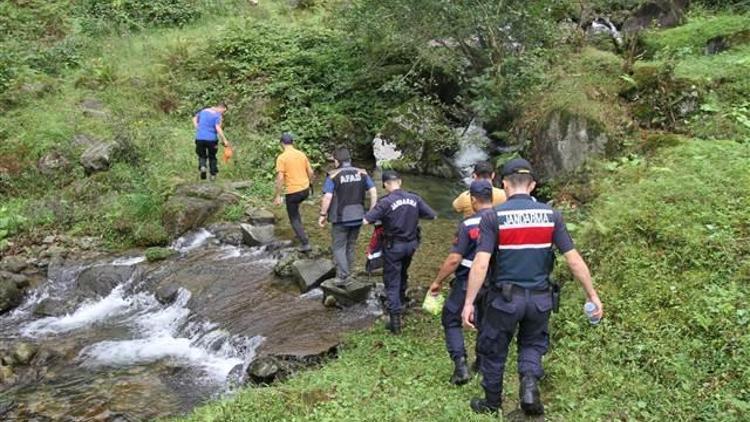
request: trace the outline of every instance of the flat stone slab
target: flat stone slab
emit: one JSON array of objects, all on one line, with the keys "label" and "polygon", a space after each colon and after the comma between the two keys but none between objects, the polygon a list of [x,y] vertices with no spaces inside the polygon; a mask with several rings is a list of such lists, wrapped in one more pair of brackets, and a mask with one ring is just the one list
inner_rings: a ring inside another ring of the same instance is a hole
[{"label": "flat stone slab", "polygon": [[366,301],[368,297],[369,293],[372,288],[372,283],[370,283],[355,279],[351,279],[341,286],[336,284],[340,281],[334,278],[324,281],[320,286],[326,297],[331,296],[335,298],[337,303],[343,306],[349,306]]},{"label": "flat stone slab", "polygon": [[266,209],[253,207],[245,210],[245,213],[247,222],[253,225],[258,225],[275,224],[276,219],[274,214]]},{"label": "flat stone slab", "polygon": [[293,273],[296,279],[302,293],[305,293],[320,286],[323,281],[329,279],[335,275],[335,264],[329,259],[324,259],[303,259],[295,261],[292,265]]},{"label": "flat stone slab", "polygon": [[243,243],[252,247],[265,245],[271,243],[275,240],[274,229],[274,225],[261,225],[241,224],[240,226],[242,231]]}]

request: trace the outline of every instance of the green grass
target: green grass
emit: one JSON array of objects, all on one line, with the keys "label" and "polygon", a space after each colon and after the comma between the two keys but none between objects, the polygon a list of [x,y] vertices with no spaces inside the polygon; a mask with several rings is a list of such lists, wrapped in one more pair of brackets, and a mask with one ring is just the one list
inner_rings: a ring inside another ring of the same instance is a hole
[{"label": "green grass", "polygon": [[666,30],[651,32],[643,39],[647,47],[652,53],[667,52],[686,54],[702,53],[709,39],[719,36],[726,36],[750,29],[750,14],[734,14],[704,15],[691,15],[687,24]]}]

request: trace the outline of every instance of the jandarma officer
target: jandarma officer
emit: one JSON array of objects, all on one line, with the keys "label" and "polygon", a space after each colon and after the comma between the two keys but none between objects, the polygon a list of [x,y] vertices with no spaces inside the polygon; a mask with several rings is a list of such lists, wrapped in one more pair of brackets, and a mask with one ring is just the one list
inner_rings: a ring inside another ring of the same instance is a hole
[{"label": "jandarma officer", "polygon": [[553,303],[549,279],[554,259],[553,245],[563,255],[574,276],[581,284],[589,301],[597,305],[596,317],[601,317],[603,308],[592,282],[589,269],[577,251],[563,221],[561,214],[545,204],[534,202],[530,194],[536,188],[531,165],[524,159],[513,159],[503,166],[503,186],[509,200],[496,208],[496,213],[483,214],[480,223],[480,241],[469,277],[469,283],[462,316],[465,325],[473,326],[474,300],[490,268],[490,288],[487,294],[478,340],[478,351],[482,357],[480,368],[483,377],[484,399],[473,398],[470,403],[472,409],[479,413],[495,413],[501,406],[502,383],[507,350],[517,328],[520,406],[524,412],[531,415],[544,414],[537,383],[544,374],[541,361],[549,346],[548,322]]},{"label": "jandarma officer", "polygon": [[379,200],[373,209],[366,214],[363,220],[364,224],[369,224],[380,220],[383,224],[385,247],[383,253],[384,262],[383,279],[385,285],[390,319],[387,328],[394,334],[399,334],[401,330],[402,303],[405,301],[408,278],[408,270],[413,256],[419,246],[418,225],[420,218],[434,219],[438,216],[419,195],[401,190],[401,177],[394,171],[384,171],[382,175],[383,185],[388,194]]},{"label": "jandarma officer", "polygon": [[450,379],[451,383],[458,385],[465,384],[470,378],[464,341],[461,316],[466,294],[468,276],[477,248],[479,236],[479,224],[483,213],[494,213],[493,205],[493,187],[490,181],[480,179],[472,182],[468,192],[470,196],[470,205],[474,214],[459,223],[451,252],[443,263],[434,281],[430,287],[430,292],[434,295],[439,294],[443,281],[455,272],[455,278],[452,284],[450,293],[443,307],[441,320],[444,328],[446,346],[449,354],[454,363],[454,372]]}]

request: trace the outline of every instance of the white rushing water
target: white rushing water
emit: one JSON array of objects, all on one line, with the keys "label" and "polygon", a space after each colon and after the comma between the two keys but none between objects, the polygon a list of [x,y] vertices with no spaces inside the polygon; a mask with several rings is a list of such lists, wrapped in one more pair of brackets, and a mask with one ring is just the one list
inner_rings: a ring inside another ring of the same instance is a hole
[{"label": "white rushing water", "polygon": [[186,234],[174,241],[170,248],[183,254],[202,246],[207,240],[215,236],[209,231],[203,228],[196,231]]},{"label": "white rushing water", "polygon": [[145,261],[147,257],[143,256],[136,256],[134,257],[126,257],[118,258],[112,261],[110,265],[121,266],[129,266],[136,265]]},{"label": "white rushing water", "polygon": [[471,175],[473,171],[473,166],[480,161],[485,161],[489,158],[486,149],[490,141],[487,136],[486,131],[473,120],[466,129],[458,129],[459,141],[459,150],[453,157],[454,166],[461,171],[464,181],[467,185],[471,183]]}]

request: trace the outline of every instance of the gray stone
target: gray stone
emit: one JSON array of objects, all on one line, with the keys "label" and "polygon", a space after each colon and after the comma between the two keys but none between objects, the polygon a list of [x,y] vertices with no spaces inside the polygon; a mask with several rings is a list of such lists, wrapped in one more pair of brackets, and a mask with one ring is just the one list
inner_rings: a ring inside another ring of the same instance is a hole
[{"label": "gray stone", "polygon": [[159,287],[154,293],[157,300],[161,303],[167,305],[173,303],[176,299],[178,295],[179,291],[179,286],[175,284],[168,284]]},{"label": "gray stone", "polygon": [[222,243],[238,246],[242,244],[243,238],[243,234],[239,224],[235,223],[217,223],[209,226],[208,229]]},{"label": "gray stone", "polygon": [[169,234],[175,238],[191,230],[194,230],[200,227],[212,216],[220,209],[220,205],[215,201],[195,197],[179,196],[172,196],[165,205],[162,217],[162,223]]},{"label": "gray stone", "polygon": [[111,265],[97,265],[86,269],[78,276],[77,283],[79,291],[85,295],[95,295],[103,297],[108,295],[113,288],[126,282],[132,277],[135,271],[135,266]]},{"label": "gray stone", "polygon": [[175,191],[175,195],[182,196],[200,198],[208,200],[216,200],[223,192],[222,188],[219,185],[210,183],[191,183],[189,184],[184,184],[177,187]]},{"label": "gray stone", "polygon": [[5,271],[0,271],[0,282],[8,282],[14,284],[17,288],[22,289],[26,289],[29,285],[29,280],[27,276],[23,274],[13,273]]},{"label": "gray stone", "polygon": [[19,342],[14,346],[12,355],[13,357],[14,365],[23,366],[27,365],[31,360],[37,352],[37,348],[33,345],[28,343],[23,342]]},{"label": "gray stone", "polygon": [[112,157],[115,147],[115,143],[101,143],[88,147],[80,157],[80,163],[83,167],[86,175],[90,175],[99,172],[108,170],[111,164]]},{"label": "gray stone", "polygon": [[591,157],[603,155],[606,151],[609,142],[609,138],[602,125],[583,116],[574,115],[564,111],[554,111],[548,116],[532,146],[532,161],[535,166],[535,170],[542,179],[549,179],[564,175],[576,169]]},{"label": "gray stone", "polygon": [[249,189],[255,184],[253,182],[248,180],[249,181],[238,181],[229,183],[229,187],[234,190],[238,190]]},{"label": "gray stone", "polygon": [[49,236],[45,236],[42,242],[43,244],[48,245],[52,244],[54,243],[56,239],[54,235],[47,235]]},{"label": "gray stone", "polygon": [[0,315],[14,308],[20,304],[24,293],[17,287],[15,283],[9,280],[0,280]]},{"label": "gray stone", "polygon": [[3,258],[0,264],[0,268],[6,271],[14,273],[19,273],[24,270],[27,266],[26,260],[19,256],[15,255],[11,255]]},{"label": "gray stone", "polygon": [[267,385],[272,383],[280,375],[281,367],[277,359],[270,357],[262,357],[253,361],[247,369],[247,373],[249,381],[257,385]]},{"label": "gray stone", "polygon": [[260,225],[275,224],[276,220],[275,215],[271,212],[265,209],[261,208],[250,207],[245,210],[246,220],[249,223],[253,225]]},{"label": "gray stone", "polygon": [[242,199],[239,193],[235,192],[222,192],[217,199],[219,202],[225,205],[231,205],[239,203]]},{"label": "gray stone", "polygon": [[41,301],[34,309],[33,314],[40,317],[55,317],[65,315],[68,311],[72,311],[74,308],[61,299],[48,298]]},{"label": "gray stone", "polygon": [[632,13],[630,17],[623,23],[623,32],[632,33],[653,27],[654,26],[661,28],[670,28],[680,25],[689,6],[690,0],[652,0],[644,3]]},{"label": "gray stone", "polygon": [[274,234],[274,225],[262,225],[256,226],[249,224],[241,224],[240,226],[242,231],[243,239],[243,243],[251,247],[260,246],[271,243],[275,239]]},{"label": "gray stone", "polygon": [[70,169],[70,162],[60,153],[56,151],[53,151],[40,158],[37,163],[37,168],[44,176],[53,176],[60,172],[66,171]]},{"label": "gray stone", "polygon": [[343,306],[349,306],[366,301],[368,297],[369,293],[372,288],[372,283],[352,278],[350,278],[343,284],[339,282],[339,279],[332,279],[324,281],[320,286],[323,291],[326,298],[331,297],[335,298],[337,303]]},{"label": "gray stone", "polygon": [[314,288],[319,287],[323,281],[333,277],[335,274],[335,267],[333,262],[329,259],[320,258],[322,259],[302,259],[294,262],[292,265],[293,272],[302,293],[306,293]]}]

